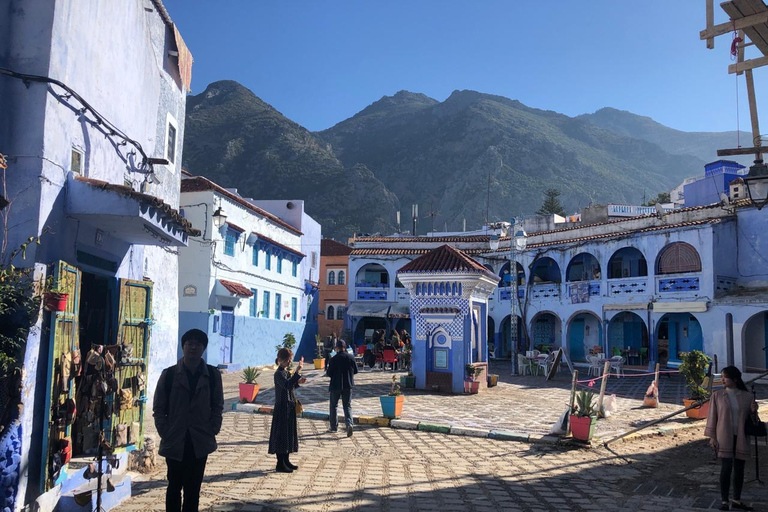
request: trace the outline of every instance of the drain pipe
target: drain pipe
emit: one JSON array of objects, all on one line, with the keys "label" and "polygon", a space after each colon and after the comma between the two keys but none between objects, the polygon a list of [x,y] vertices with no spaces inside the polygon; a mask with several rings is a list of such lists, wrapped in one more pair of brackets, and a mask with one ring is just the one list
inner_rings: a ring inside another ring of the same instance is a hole
[{"label": "drain pipe", "polygon": [[[638,427],[613,438],[606,441],[603,444],[606,448],[612,443],[637,432],[660,423],[668,419],[690,410],[690,409],[700,407],[709,401],[709,397],[698,401],[690,405],[651,422],[645,425]],[[760,375],[744,383],[749,384],[762,378],[768,376],[768,370]]]}]

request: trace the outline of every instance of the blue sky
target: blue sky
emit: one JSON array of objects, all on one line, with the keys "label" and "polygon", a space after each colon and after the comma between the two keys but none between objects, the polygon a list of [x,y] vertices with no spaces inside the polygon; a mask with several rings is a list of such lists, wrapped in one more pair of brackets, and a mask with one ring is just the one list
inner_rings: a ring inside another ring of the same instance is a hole
[{"label": "blue sky", "polygon": [[[442,102],[455,89],[470,89],[517,99],[526,105],[574,116],[608,106],[651,117],[665,125],[688,131],[723,131],[736,129],[736,77],[727,74],[731,35],[717,37],[715,50],[707,50],[698,33],[706,26],[703,0],[601,0],[575,1],[466,0],[310,1],[278,0],[167,0],[163,1],[194,56],[192,94],[200,93],[214,80],[235,79],[291,119],[311,130],[323,130],[349,117],[380,98],[403,89],[423,93]],[[743,75],[739,78],[740,128],[750,130]],[[768,77],[765,68],[755,70],[759,108],[761,85]],[[715,2],[716,24],[727,19]]]}]

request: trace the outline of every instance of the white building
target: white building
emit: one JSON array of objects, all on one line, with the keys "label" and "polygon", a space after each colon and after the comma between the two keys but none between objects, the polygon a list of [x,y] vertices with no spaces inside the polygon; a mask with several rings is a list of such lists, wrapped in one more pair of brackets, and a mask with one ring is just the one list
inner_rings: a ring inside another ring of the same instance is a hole
[{"label": "white building", "polygon": [[298,342],[304,337],[307,326],[306,309],[301,305],[306,303],[307,288],[304,276],[311,263],[302,249],[303,234],[300,228],[257,206],[253,200],[241,197],[235,189],[226,189],[203,177],[184,177],[181,186],[181,208],[186,219],[201,230],[201,236],[190,238],[189,247],[179,250],[179,330],[198,328],[209,334],[209,345],[205,358],[209,364],[232,369],[247,366],[273,364],[276,347],[287,333],[293,334]]}]

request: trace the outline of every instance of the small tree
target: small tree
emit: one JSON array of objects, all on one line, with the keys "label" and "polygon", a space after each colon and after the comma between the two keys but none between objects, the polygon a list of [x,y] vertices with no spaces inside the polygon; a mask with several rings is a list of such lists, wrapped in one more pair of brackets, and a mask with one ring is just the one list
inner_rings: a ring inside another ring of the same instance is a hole
[{"label": "small tree", "polygon": [[543,204],[536,213],[538,215],[546,215],[557,214],[555,215],[565,216],[565,210],[558,198],[562,194],[559,190],[552,188],[545,190],[545,198]]},{"label": "small tree", "polygon": [[284,335],[283,339],[281,344],[276,345],[276,350],[278,351],[283,348],[289,349],[289,350],[293,351],[293,347],[294,347],[296,343],[296,339],[294,335],[289,332]]},{"label": "small tree", "polygon": [[646,202],[643,206],[653,206],[658,203],[667,203],[671,202],[671,197],[669,192],[663,192],[658,194],[656,198],[653,198]]}]

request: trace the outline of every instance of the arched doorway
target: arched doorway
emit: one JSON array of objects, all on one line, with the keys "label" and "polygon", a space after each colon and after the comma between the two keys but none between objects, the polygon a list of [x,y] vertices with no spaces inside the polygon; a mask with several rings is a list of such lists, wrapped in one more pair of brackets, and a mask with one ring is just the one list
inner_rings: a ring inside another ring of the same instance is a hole
[{"label": "arched doorway", "polygon": [[488,350],[489,358],[496,358],[497,342],[495,335],[495,323],[492,317],[488,315],[486,324],[487,328],[487,338]]},{"label": "arched doorway", "polygon": [[756,373],[765,371],[768,366],[768,311],[764,311],[750,317],[744,325],[742,339],[743,339],[744,355],[743,364],[745,372]]},{"label": "arched doorway", "polygon": [[645,354],[646,360],[649,344],[648,330],[645,323],[640,316],[635,313],[627,311],[617,313],[609,322],[608,329],[608,356],[619,355],[623,355],[627,351],[637,351],[641,360]]},{"label": "arched doorway", "polygon": [[555,350],[561,345],[561,322],[559,317],[550,312],[542,312],[533,317],[531,324],[531,332],[530,330],[532,348],[544,352]]},{"label": "arched doorway", "polygon": [[591,348],[595,346],[602,346],[602,323],[597,315],[587,312],[582,312],[571,317],[567,327],[567,342],[568,354],[571,360],[577,362],[584,362]]},{"label": "arched doorway", "polygon": [[[496,358],[510,359],[512,356],[511,330],[510,315],[507,315],[502,321],[499,336],[499,342],[496,347]],[[517,327],[518,353],[525,353],[526,347],[527,345],[524,338],[523,325],[521,317],[517,316],[517,320],[518,324]]]},{"label": "arched doorway", "polygon": [[[501,288],[512,286],[512,282],[510,274],[510,262],[506,262],[502,267],[499,273],[499,276],[501,279],[498,285]],[[516,264],[518,275],[518,286],[525,286],[525,271],[522,265],[517,261]]]},{"label": "arched doorway", "polygon": [[657,324],[657,330],[658,362],[663,365],[670,362],[677,363],[681,362],[681,354],[693,350],[703,350],[703,334],[699,321],[691,313],[667,313],[661,317]]},{"label": "arched doorway", "polygon": [[543,257],[536,260],[531,267],[531,279],[534,284],[541,283],[560,283],[562,279],[559,266],[555,260],[549,257]]},{"label": "arched doorway", "polygon": [[566,275],[566,281],[571,282],[598,280],[601,278],[601,271],[599,262],[591,253],[580,253],[572,258],[567,266]]},{"label": "arched doorway", "polygon": [[647,263],[643,254],[637,249],[633,247],[625,247],[616,251],[611,257],[608,263],[608,279],[616,279],[640,277],[644,277],[648,275],[647,268]]}]

